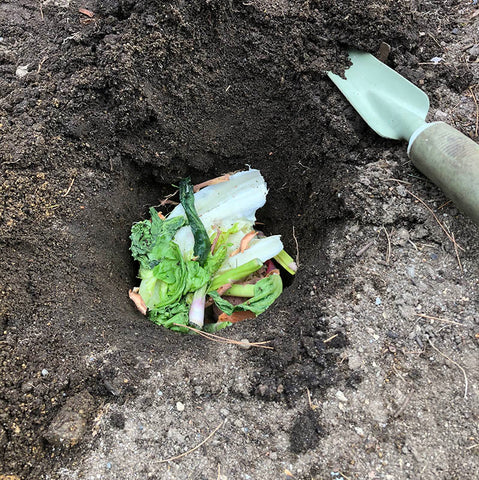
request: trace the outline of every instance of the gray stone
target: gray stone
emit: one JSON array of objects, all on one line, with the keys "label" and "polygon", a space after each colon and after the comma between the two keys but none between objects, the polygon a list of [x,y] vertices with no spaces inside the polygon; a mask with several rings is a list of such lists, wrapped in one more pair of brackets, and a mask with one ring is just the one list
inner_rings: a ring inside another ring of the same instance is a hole
[{"label": "gray stone", "polygon": [[29,73],[28,70],[29,65],[24,65],[26,66],[18,66],[16,70],[16,75],[18,78],[22,78],[26,76]]},{"label": "gray stone", "polygon": [[240,340],[241,344],[240,343],[239,347],[245,350],[247,350],[251,349],[251,347],[250,343],[248,339],[242,339]]},{"label": "gray stone", "polygon": [[433,117],[435,121],[446,121],[448,118],[449,117],[447,113],[440,110],[438,110],[434,113],[434,117]]},{"label": "gray stone", "polygon": [[479,44],[477,44],[468,50],[469,55],[474,56],[479,56]]},{"label": "gray stone", "polygon": [[338,400],[343,403],[346,403],[347,401],[347,399],[344,394],[341,390],[338,390],[335,395]]}]

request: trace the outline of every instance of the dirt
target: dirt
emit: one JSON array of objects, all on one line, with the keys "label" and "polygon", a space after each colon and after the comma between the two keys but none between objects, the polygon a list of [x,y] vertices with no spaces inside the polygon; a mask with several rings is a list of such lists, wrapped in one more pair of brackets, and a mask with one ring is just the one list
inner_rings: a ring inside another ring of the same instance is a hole
[{"label": "dirt", "polygon": [[[408,163],[404,144],[377,138],[326,78],[326,70],[342,71],[347,64],[346,51],[350,45],[376,54],[383,41],[391,45],[388,64],[424,89],[431,99],[430,120],[445,120],[477,141],[478,25],[477,7],[469,2],[434,0],[419,2],[253,0],[249,2],[94,0],[7,0],[0,3],[1,305],[0,478],[43,479],[145,478],[248,479],[474,479],[479,466],[478,335],[478,229]],[[249,165],[260,169],[269,185],[268,203],[259,215],[268,233],[280,233],[288,250],[299,257],[300,271],[274,306],[259,318],[230,327],[223,335],[239,340],[269,341],[274,350],[244,349],[168,332],[140,316],[126,294],[135,281],[136,268],[128,252],[129,227],[164,197],[179,178],[188,174],[197,182]],[[456,247],[417,197],[427,203],[460,246]],[[177,460],[161,461],[187,452],[204,441],[200,447]]]}]

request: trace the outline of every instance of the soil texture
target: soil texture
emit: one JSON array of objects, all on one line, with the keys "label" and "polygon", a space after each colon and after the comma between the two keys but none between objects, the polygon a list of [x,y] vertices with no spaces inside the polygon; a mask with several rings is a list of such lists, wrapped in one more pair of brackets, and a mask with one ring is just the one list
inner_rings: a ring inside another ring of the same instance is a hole
[{"label": "soil texture", "polygon": [[[431,99],[430,120],[444,120],[478,141],[479,11],[473,3],[453,0],[402,1],[228,0],[3,0],[0,4],[0,321],[0,479],[381,479],[474,479],[479,471],[479,398],[478,229],[408,162],[405,145],[377,137],[329,81],[326,71],[344,72],[348,48],[387,52],[386,63],[423,89]],[[281,234],[287,250],[299,258],[300,270],[280,298],[265,314],[221,332],[233,340],[268,341],[274,349],[241,348],[164,330],[141,316],[127,297],[138,269],[128,253],[130,224],[147,216],[148,207],[159,203],[182,176],[190,175],[195,183],[249,166],[260,169],[269,186],[268,202],[258,215],[268,234]]]}]

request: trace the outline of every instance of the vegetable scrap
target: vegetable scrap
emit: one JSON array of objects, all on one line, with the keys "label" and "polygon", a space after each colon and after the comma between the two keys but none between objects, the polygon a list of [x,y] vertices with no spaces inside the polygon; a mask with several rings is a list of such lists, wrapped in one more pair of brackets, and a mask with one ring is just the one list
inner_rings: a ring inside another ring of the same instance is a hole
[{"label": "vegetable scrap", "polygon": [[186,333],[193,327],[208,332],[215,332],[242,320],[254,318],[268,309],[283,291],[283,283],[278,266],[294,276],[298,266],[284,249],[279,235],[266,236],[260,231],[255,230],[256,211],[266,203],[267,185],[258,169],[251,169],[220,177],[200,184],[201,188],[195,188],[188,177],[179,182],[179,204],[167,215],[150,208],[151,219],[138,222],[131,227],[131,256],[140,263],[138,278],[141,285],[130,290],[129,295],[141,313],[148,316],[151,321],[169,329]]}]

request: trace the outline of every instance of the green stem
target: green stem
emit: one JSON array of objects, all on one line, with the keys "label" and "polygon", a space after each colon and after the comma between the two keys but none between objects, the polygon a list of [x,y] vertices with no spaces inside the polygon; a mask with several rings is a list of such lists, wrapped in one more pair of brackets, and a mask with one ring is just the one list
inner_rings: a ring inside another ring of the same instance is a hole
[{"label": "green stem", "polygon": [[297,265],[291,256],[284,250],[283,250],[273,258],[289,273],[293,275],[296,273],[298,267]]},{"label": "green stem", "polygon": [[263,266],[263,263],[258,259],[254,259],[246,263],[216,276],[213,280],[208,290],[208,291],[212,291],[216,290],[223,285],[236,282],[243,279],[249,275],[253,273]]},{"label": "green stem", "polygon": [[250,298],[254,297],[255,293],[254,292],[254,284],[248,284],[244,285],[238,284],[234,284],[233,286],[224,293],[224,295],[229,296],[242,297],[246,298]]}]

